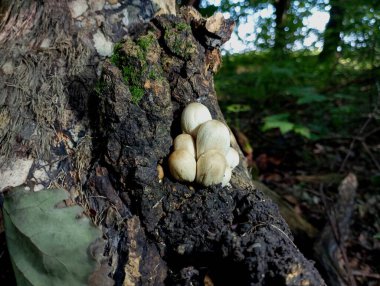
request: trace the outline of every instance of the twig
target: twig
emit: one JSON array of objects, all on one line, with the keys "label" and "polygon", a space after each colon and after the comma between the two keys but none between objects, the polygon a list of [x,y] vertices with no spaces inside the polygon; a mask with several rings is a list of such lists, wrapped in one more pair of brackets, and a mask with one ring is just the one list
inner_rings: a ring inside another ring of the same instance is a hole
[{"label": "twig", "polygon": [[373,118],[370,114],[365,122],[362,126],[357,135],[357,136],[354,137],[351,142],[350,145],[349,149],[346,155],[340,168],[340,171],[343,171],[346,164],[355,145],[356,141],[360,140],[361,139],[360,136],[364,131]]},{"label": "twig", "polygon": [[373,154],[370,150],[367,144],[363,141],[361,142],[363,147],[370,157],[375,165],[380,172],[380,166],[379,162],[378,162]]},{"label": "twig", "polygon": [[380,274],[372,273],[366,273],[362,271],[358,270],[353,270],[353,275],[358,276],[368,277],[370,278],[379,279],[380,281]]},{"label": "twig", "polygon": [[297,247],[294,243],[285,232],[275,225],[271,224],[268,225],[276,229],[277,230],[287,238],[295,248],[295,249],[299,251]]},{"label": "twig", "polygon": [[[361,136],[370,122],[374,119],[378,119],[378,117],[380,113],[380,82],[376,80],[376,86],[378,94],[377,102],[376,102],[372,112],[369,114],[367,119],[359,131],[359,133],[355,136],[351,142],[349,149],[349,150],[346,155],[340,168],[340,171],[343,171],[351,152],[355,145],[356,141],[359,141],[363,143],[366,138],[374,133],[378,132],[380,129],[379,127],[363,136]],[[378,162],[375,159],[375,164],[378,168],[380,170]],[[372,160],[373,160],[372,156],[373,156],[371,152],[367,153],[370,155]]]},{"label": "twig", "polygon": [[374,134],[380,131],[380,127],[376,128],[364,135],[363,134],[363,138],[365,138],[369,137]]}]

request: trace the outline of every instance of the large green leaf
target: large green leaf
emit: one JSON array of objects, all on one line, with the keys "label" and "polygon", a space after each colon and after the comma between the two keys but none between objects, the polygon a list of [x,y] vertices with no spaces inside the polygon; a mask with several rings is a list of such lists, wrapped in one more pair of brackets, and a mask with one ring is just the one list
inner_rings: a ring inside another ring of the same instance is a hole
[{"label": "large green leaf", "polygon": [[282,114],[277,114],[270,116],[265,117],[264,120],[264,124],[262,128],[263,132],[272,129],[279,128],[281,133],[281,134],[285,134],[288,132],[293,130],[294,126],[294,124],[288,121],[289,114],[287,113],[280,113]]},{"label": "large green leaf", "polygon": [[4,203],[4,220],[7,243],[15,273],[18,286],[29,285],[41,286],[50,285],[70,286],[79,285],[87,285],[89,275],[95,270],[96,261],[88,255],[88,248],[92,242],[101,236],[101,231],[90,224],[88,219],[82,215],[83,209],[77,205],[68,207],[57,207],[57,204],[68,198],[67,192],[61,189],[49,189],[38,192],[25,191],[25,187],[19,187],[12,190],[6,197]]}]

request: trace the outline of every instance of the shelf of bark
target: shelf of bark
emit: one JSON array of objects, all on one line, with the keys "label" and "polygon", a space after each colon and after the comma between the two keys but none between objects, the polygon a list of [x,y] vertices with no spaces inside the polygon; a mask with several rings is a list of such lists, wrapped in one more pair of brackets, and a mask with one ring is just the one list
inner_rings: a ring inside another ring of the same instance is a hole
[{"label": "shelf of bark", "polygon": [[[177,182],[170,176],[167,165],[173,138],[180,133],[180,114],[188,103],[196,101],[206,105],[214,118],[224,121],[218,105],[213,85],[213,75],[220,64],[219,46],[228,39],[232,30],[232,23],[217,17],[205,19],[192,9],[183,9],[180,16],[160,16],[136,31],[132,38],[118,45],[112,58],[104,63],[101,79],[99,80],[96,98],[90,102],[92,125],[95,130],[93,142],[95,148],[92,154],[92,167],[84,188],[90,212],[102,224],[107,240],[106,253],[109,257],[108,263],[116,266],[114,277],[117,284],[132,285],[204,285],[306,285],[325,285],[312,263],[303,257],[293,242],[293,237],[275,205],[256,189],[242,163],[233,172],[230,186],[224,187],[219,185],[206,188],[193,183],[183,184]],[[157,168],[164,170],[158,174]]]}]

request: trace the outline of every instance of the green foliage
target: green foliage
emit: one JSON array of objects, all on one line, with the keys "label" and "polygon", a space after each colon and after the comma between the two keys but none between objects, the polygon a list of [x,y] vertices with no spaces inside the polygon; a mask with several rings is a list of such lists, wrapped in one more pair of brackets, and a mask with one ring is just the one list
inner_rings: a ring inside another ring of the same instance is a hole
[{"label": "green foliage", "polygon": [[231,104],[227,106],[227,113],[237,113],[246,112],[251,110],[251,107],[249,105],[245,104]]},{"label": "green foliage", "polygon": [[[335,0],[334,3],[341,7],[343,11],[343,20],[342,25],[335,23],[335,26],[341,26],[339,33],[343,40],[339,47],[341,55],[345,57],[360,59],[365,59],[374,63],[379,62],[380,58],[380,22],[380,1],[366,0]],[[255,19],[253,33],[245,35],[241,32],[237,34],[242,42],[248,45],[253,43],[257,50],[264,51],[272,50],[275,45],[276,28],[275,3],[285,1],[252,0],[248,1],[242,0],[221,0],[221,4],[217,7],[209,4],[204,5],[200,10],[209,16],[217,10],[228,13],[237,23],[236,32],[240,24],[244,24]],[[283,28],[284,33],[282,41],[284,41],[285,51],[290,52],[297,50],[317,50],[324,38],[324,32],[308,26],[308,17],[312,16],[314,12],[330,12],[333,1],[319,0],[306,0],[304,1],[289,1],[289,8],[282,18],[281,28]],[[311,35],[316,40],[306,42],[304,40]],[[272,14],[265,13],[273,10]]]},{"label": "green foliage", "polygon": [[228,104],[230,105],[226,105],[225,116],[226,114],[226,120],[231,123],[236,127],[240,127],[240,118],[242,115],[243,114],[248,112],[251,111],[251,107],[247,104]]},{"label": "green foliage", "polygon": [[300,86],[302,87],[291,87],[287,89],[288,93],[297,98],[296,104],[300,105],[305,104],[307,104],[319,102],[323,102],[327,100],[326,96],[319,93],[318,93],[314,87],[310,87],[304,86],[306,87]]},{"label": "green foliage", "polygon": [[307,127],[299,125],[293,123],[288,121],[290,115],[287,113],[281,113],[283,114],[278,114],[270,116],[268,116],[263,119],[264,123],[262,130],[265,131],[278,128],[282,134],[285,134],[291,131],[304,137],[310,139],[311,137],[310,131]]},{"label": "green foliage", "polygon": [[222,68],[215,78],[215,84],[218,96],[229,123],[237,126],[241,125],[239,119],[243,117],[251,118],[260,126],[262,131],[268,132],[274,129],[278,129],[284,134],[291,132],[306,138],[315,139],[339,135],[344,137],[352,135],[352,130],[357,127],[363,115],[372,112],[374,101],[377,97],[376,85],[371,84],[364,90],[361,85],[349,83],[364,79],[368,81],[379,76],[380,70],[368,69],[367,61],[362,61],[358,67],[351,61],[342,61],[332,68],[329,64],[320,63],[317,54],[296,52],[285,55],[280,59],[273,60],[273,54],[268,52],[250,53],[224,56]]},{"label": "green foliage", "polygon": [[264,126],[262,127],[263,131],[265,131],[276,128],[279,128],[282,134],[285,134],[294,129],[295,124],[292,123],[288,121],[289,115],[288,113],[284,113],[282,114],[278,114],[270,116],[264,118]]},{"label": "green foliage", "polygon": [[31,285],[70,285],[87,285],[89,276],[95,269],[96,261],[88,255],[88,249],[91,243],[101,236],[101,231],[91,225],[89,220],[83,216],[83,210],[80,206],[62,207],[56,206],[68,198],[68,193],[61,189],[50,189],[37,192],[26,192],[22,186],[12,190],[6,197],[4,203],[4,219],[7,242],[18,286]]},{"label": "green foliage", "polygon": [[205,7],[200,7],[199,12],[203,15],[201,16],[208,17],[209,17],[216,13],[218,11],[219,7],[212,5],[208,5]]}]

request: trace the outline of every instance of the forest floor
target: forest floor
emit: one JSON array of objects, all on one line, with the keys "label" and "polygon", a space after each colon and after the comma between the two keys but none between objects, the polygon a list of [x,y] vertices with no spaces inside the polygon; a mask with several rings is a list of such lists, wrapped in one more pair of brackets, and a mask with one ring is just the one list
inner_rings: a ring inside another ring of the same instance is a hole
[{"label": "forest floor", "polygon": [[[345,271],[342,276],[351,275],[358,285],[380,285],[380,221],[379,217],[380,209],[380,135],[379,128],[375,121],[363,119],[363,125],[352,131],[352,137],[317,140],[308,140],[292,133],[283,135],[277,130],[263,133],[259,127],[259,114],[252,114],[246,113],[239,120],[240,130],[248,137],[253,150],[252,174],[254,178],[258,179],[282,197],[286,202],[292,206],[294,213],[306,219],[312,226],[321,231],[326,224],[338,224],[332,211],[340,198],[338,189],[341,182],[349,172],[354,174],[358,180],[358,186],[352,207],[352,217],[348,218],[349,222],[345,227],[346,237],[334,237],[347,257],[337,255],[337,262]],[[308,246],[313,245],[320,239],[320,231],[317,236],[307,241],[296,237],[296,241],[303,241],[298,246],[309,259],[318,260],[318,254]],[[326,253],[331,250],[325,249]],[[320,269],[322,275],[324,270]]]}]

